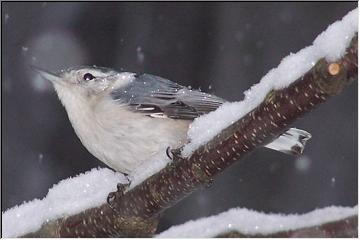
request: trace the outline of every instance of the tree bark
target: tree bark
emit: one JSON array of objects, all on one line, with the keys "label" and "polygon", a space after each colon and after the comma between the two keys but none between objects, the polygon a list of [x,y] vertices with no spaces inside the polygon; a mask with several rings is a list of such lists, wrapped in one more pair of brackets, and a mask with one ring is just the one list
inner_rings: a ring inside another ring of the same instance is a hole
[{"label": "tree bark", "polygon": [[266,145],[288,129],[290,124],[332,96],[340,93],[342,89],[356,78],[358,69],[357,60],[357,34],[352,40],[345,55],[336,62],[328,62],[324,59],[319,60],[312,69],[286,88],[270,92],[262,103],[252,111],[222,131],[210,141],[196,150],[190,157],[183,159],[178,158],[166,167],[123,195],[117,192],[114,204],[115,212],[106,204],[99,207],[86,210],[78,214],[44,224],[39,231],[27,235],[27,237],[106,237],[110,236],[125,237],[134,237],[151,236],[155,233],[159,214],[179,201],[201,186],[211,184],[214,177],[235,162],[241,160],[243,156],[258,147]]}]

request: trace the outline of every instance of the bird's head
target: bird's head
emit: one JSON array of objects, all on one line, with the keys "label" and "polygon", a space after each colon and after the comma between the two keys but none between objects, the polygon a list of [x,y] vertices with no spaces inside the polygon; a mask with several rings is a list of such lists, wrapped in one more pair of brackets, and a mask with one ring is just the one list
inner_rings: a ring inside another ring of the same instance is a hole
[{"label": "bird's head", "polygon": [[52,82],[60,99],[66,108],[70,101],[83,101],[88,103],[94,100],[105,96],[114,89],[128,85],[135,79],[135,73],[122,72],[120,73],[112,69],[100,67],[80,67],[72,68],[55,73],[44,70],[37,67],[33,67],[42,77]]}]

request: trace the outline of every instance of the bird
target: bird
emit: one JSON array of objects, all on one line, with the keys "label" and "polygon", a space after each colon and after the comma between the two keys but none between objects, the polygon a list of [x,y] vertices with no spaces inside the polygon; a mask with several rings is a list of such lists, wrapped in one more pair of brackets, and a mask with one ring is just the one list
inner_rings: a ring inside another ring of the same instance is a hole
[{"label": "bird", "polygon": [[[52,83],[74,129],[81,142],[89,152],[101,161],[118,172],[129,174],[155,154],[170,147],[175,148],[187,143],[187,133],[189,126],[194,119],[215,110],[227,101],[211,94],[188,88],[167,79],[150,74],[140,74],[128,72],[119,72],[110,68],[91,66],[74,67],[54,73],[32,66],[40,75]],[[278,151],[298,155],[302,153],[307,140],[311,138],[311,134],[303,130],[295,128],[291,128],[269,144],[264,146]]]}]

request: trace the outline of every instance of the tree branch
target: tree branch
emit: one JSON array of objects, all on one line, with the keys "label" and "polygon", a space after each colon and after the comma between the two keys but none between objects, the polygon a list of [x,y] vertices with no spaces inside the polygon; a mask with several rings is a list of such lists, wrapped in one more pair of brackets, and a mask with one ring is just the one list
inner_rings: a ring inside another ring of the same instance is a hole
[{"label": "tree branch", "polygon": [[[340,93],[345,86],[352,82],[357,75],[358,68],[357,63],[357,34],[352,40],[345,55],[336,62],[328,62],[324,59],[319,60],[314,67],[299,79],[287,87],[281,90],[271,91],[259,106],[222,131],[210,141],[196,150],[191,156],[185,159],[177,159],[166,167],[123,195],[117,193],[114,205],[116,213],[106,204],[99,207],[86,210],[76,215],[62,218],[43,225],[39,231],[26,235],[26,237],[101,237],[116,236],[135,237],[152,236],[156,230],[159,214],[179,201],[201,186],[211,184],[214,177],[235,162],[241,160],[243,156],[258,147],[266,145],[281,134],[298,118],[302,116],[333,95]],[[293,232],[288,232],[278,236],[292,236]]]},{"label": "tree branch", "polygon": [[311,238],[342,238],[346,237],[351,238],[358,238],[358,216],[353,216],[340,220],[310,227],[293,230],[281,232],[276,233],[268,235],[250,235],[241,233],[234,231],[227,233],[221,234],[215,237],[224,238],[243,238],[247,237],[262,238],[266,237],[269,238],[300,238],[304,237]]}]

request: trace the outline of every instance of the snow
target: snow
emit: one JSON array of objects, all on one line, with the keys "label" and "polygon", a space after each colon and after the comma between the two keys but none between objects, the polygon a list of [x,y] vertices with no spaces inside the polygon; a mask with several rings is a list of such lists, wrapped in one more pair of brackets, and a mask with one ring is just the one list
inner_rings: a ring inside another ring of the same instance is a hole
[{"label": "snow", "polygon": [[139,64],[143,64],[145,59],[145,55],[141,47],[139,45],[136,50],[136,52],[137,60]]},{"label": "snow", "polygon": [[351,40],[358,30],[358,9],[355,9],[350,12],[340,21],[335,22],[316,38],[312,45],[301,50],[295,54],[291,54],[283,59],[278,67],[271,70],[261,79],[260,83],[253,86],[248,90],[244,92],[245,96],[243,101],[231,103],[226,103],[221,106],[215,111],[197,118],[190,126],[188,133],[188,138],[191,142],[185,146],[182,155],[188,156],[199,147],[212,139],[223,129],[227,127],[257,107],[271,90],[276,90],[283,89],[303,75],[313,67],[316,62],[322,58],[326,58],[329,61],[334,61],[344,55],[345,51]]},{"label": "snow", "polygon": [[[269,91],[284,88],[307,72],[319,59],[324,57],[330,61],[336,60],[343,55],[351,39],[357,31],[358,25],[358,9],[354,9],[340,21],[336,22],[316,38],[312,46],[307,47],[295,54],[291,54],[282,60],[278,67],[268,72],[262,79],[259,84],[255,85],[245,92],[245,98],[242,102],[226,103],[215,111],[196,119],[191,125],[187,136],[191,142],[184,147],[183,155],[187,156],[200,146],[211,139],[222,130],[252,110],[261,103]],[[99,206],[104,203],[109,192],[116,190],[116,182],[127,183],[124,175],[105,169],[93,169],[74,178],[65,179],[52,187],[45,198],[31,201],[9,209],[2,214],[2,233],[4,237],[15,237],[38,230],[43,223],[61,217],[78,213],[86,209]],[[159,235],[159,237],[197,237],[214,236],[222,232],[236,229],[246,234],[266,233],[283,230],[309,226],[321,222],[339,219],[357,213],[357,207],[353,208],[330,207],[325,209],[319,210],[303,215],[267,215],[244,209],[233,209],[219,215],[186,223],[177,227],[173,227]],[[130,176],[132,182],[131,187],[135,186],[148,177],[165,167],[169,160],[162,152],[162,156],[156,155],[146,163],[135,170]],[[140,63],[144,60],[143,50],[139,47],[138,56]],[[42,84],[36,80],[34,84],[34,88],[42,90]],[[29,49],[21,49],[25,52]],[[33,61],[37,60],[33,56]]]},{"label": "snow", "polygon": [[4,16],[6,17],[4,17],[5,23],[5,25],[8,21],[10,17],[11,16],[7,13],[6,12]]},{"label": "snow", "polygon": [[30,48],[26,46],[22,46],[22,50],[23,52],[27,52],[29,49]]},{"label": "snow", "polygon": [[127,181],[126,177],[120,173],[116,173],[109,169],[105,168],[98,168],[79,175],[73,178],[69,178],[61,181],[50,189],[46,197],[40,200],[36,199],[11,208],[2,213],[2,231],[3,237],[16,237],[38,230],[43,223],[68,215],[76,214],[86,209],[99,206],[106,202],[107,195],[111,192],[116,190],[116,186],[117,182],[126,183]]},{"label": "snow", "polygon": [[336,182],[336,178],[334,177],[332,177],[331,180],[331,187],[335,187]]},{"label": "snow", "polygon": [[267,235],[272,233],[309,227],[343,219],[352,216],[357,215],[358,211],[358,207],[344,207],[333,206],[320,209],[318,209],[311,212],[299,215],[297,214],[286,215],[280,214],[267,214],[243,208],[234,208],[217,215],[190,221],[180,225],[172,227],[156,236],[159,238],[205,238],[214,237],[220,234],[233,231],[237,231],[243,234],[252,235]]},{"label": "snow", "polygon": [[294,163],[296,170],[298,170],[300,172],[306,172],[310,168],[312,164],[312,160],[306,155],[302,155],[296,159]]},{"label": "snow", "polygon": [[167,164],[171,162],[171,160],[166,156],[164,152],[159,152],[161,153],[156,154],[139,166],[135,168],[135,170],[131,173],[130,173],[129,177],[131,181],[131,186],[130,184],[129,190],[139,184],[143,181],[159,171],[164,168]]}]

